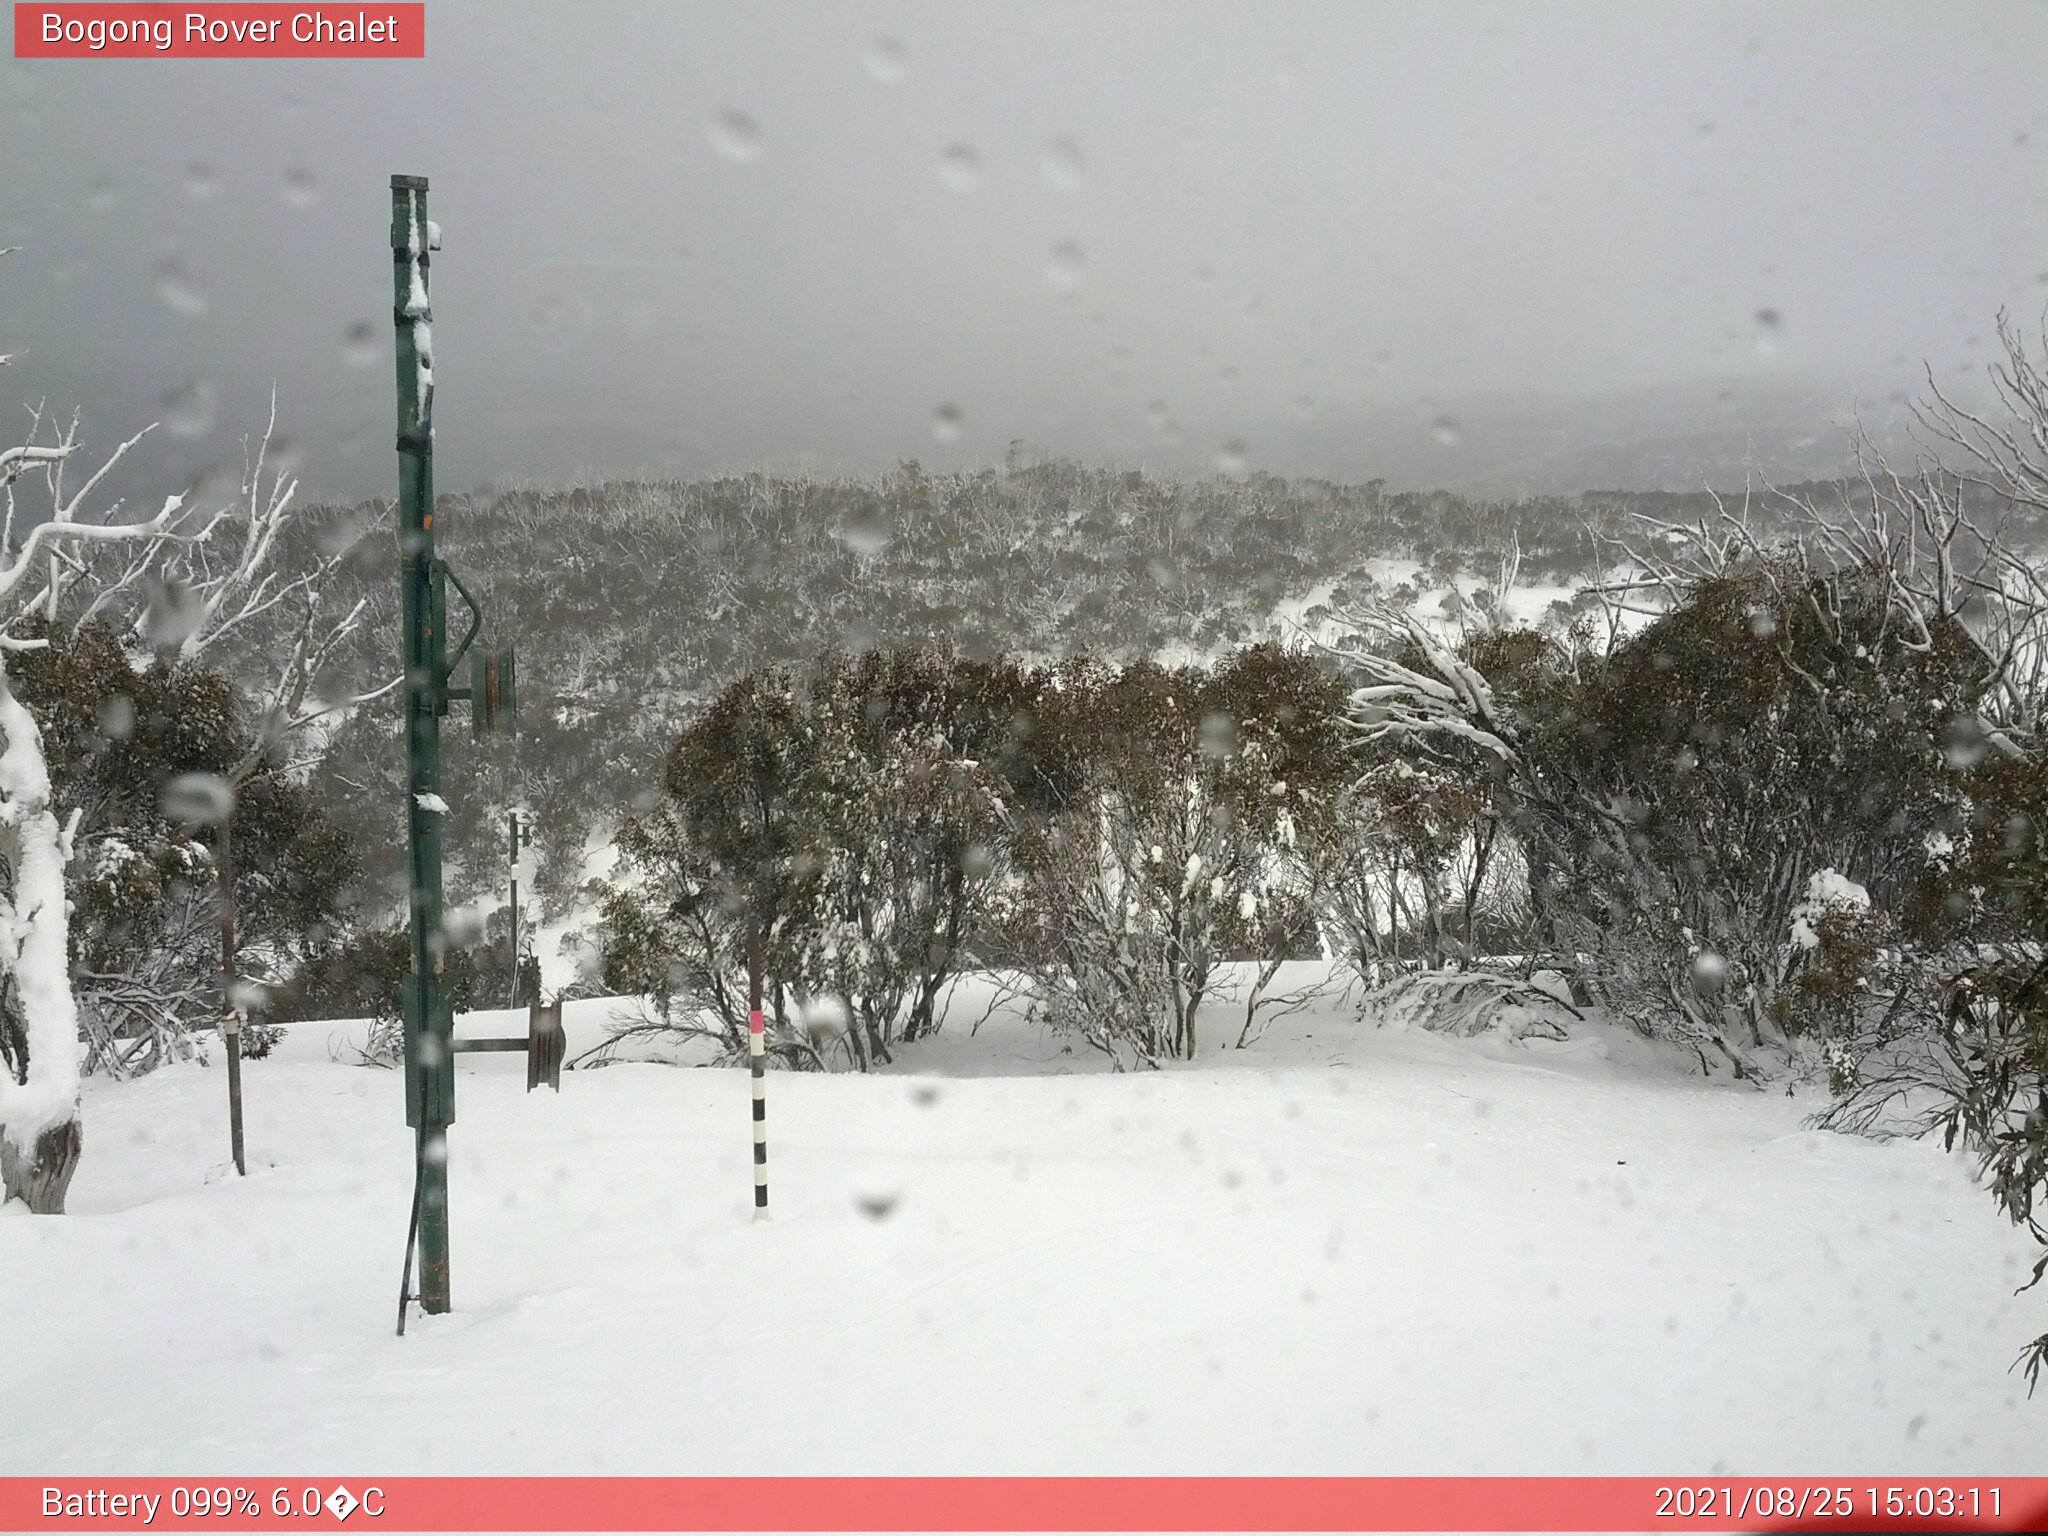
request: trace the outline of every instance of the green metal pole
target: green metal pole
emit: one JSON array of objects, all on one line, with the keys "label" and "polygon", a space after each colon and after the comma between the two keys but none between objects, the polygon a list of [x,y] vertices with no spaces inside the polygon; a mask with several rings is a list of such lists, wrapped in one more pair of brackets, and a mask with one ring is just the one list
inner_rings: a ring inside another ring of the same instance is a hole
[{"label": "green metal pole", "polygon": [[439,1085],[448,1080],[450,1018],[441,997],[442,855],[440,829],[440,715],[445,708],[445,636],[437,634],[432,468],[432,339],[426,298],[430,248],[426,177],[394,175],[391,180],[399,479],[398,524],[403,605],[410,873],[411,1004],[417,1008],[417,1059],[407,1062],[407,1072],[418,1074],[420,1157],[418,1298],[427,1314],[444,1313],[451,1307],[446,1142],[452,1107]]}]

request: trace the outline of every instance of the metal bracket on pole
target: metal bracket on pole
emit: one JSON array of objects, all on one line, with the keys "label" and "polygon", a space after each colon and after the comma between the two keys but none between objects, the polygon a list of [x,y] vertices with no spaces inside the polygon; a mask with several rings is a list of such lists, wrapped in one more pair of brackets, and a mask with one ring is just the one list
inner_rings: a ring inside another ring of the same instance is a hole
[{"label": "metal bracket on pole", "polygon": [[529,1025],[527,1036],[476,1038],[455,1041],[452,1049],[459,1053],[524,1051],[527,1056],[528,1073],[527,1092],[543,1084],[559,1092],[559,1080],[566,1049],[566,1034],[561,1021],[561,1004],[558,1000],[552,1003],[533,1002],[529,1006]]}]

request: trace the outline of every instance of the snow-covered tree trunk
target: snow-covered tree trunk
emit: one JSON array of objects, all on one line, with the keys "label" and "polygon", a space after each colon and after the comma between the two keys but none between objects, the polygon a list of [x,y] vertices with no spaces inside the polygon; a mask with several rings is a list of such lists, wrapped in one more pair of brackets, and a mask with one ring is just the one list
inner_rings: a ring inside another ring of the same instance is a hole
[{"label": "snow-covered tree trunk", "polygon": [[21,1199],[34,1213],[60,1213],[83,1146],[78,1104],[81,1059],[77,1009],[69,973],[67,904],[64,875],[71,840],[57,817],[42,737],[36,722],[9,685],[4,647],[0,647],[0,852],[11,878],[0,904],[0,955],[18,1014],[15,1070],[0,1072],[0,1174],[5,1200]]}]

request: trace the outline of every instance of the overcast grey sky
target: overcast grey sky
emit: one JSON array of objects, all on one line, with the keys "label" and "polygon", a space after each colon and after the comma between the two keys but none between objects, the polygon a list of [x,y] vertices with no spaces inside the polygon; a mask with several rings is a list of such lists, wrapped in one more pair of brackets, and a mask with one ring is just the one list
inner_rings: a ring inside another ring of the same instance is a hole
[{"label": "overcast grey sky", "polygon": [[0,65],[0,243],[25,247],[0,265],[0,395],[82,402],[101,437],[168,414],[151,472],[176,479],[256,425],[270,381],[316,490],[381,495],[392,478],[388,174],[426,173],[445,247],[435,266],[441,483],[737,468],[993,462],[1010,439],[1121,462],[1202,465],[1236,439],[1255,464],[1289,472],[1370,473],[1344,445],[1356,421],[1403,412],[1418,432],[1475,393],[1591,394],[1694,379],[1809,380],[1872,398],[1899,388],[1922,357],[1945,375],[1981,370],[1998,307],[2035,315],[2048,295],[2048,7],[2032,3],[1674,4],[1277,3],[557,4],[430,0],[424,62],[8,61]]}]

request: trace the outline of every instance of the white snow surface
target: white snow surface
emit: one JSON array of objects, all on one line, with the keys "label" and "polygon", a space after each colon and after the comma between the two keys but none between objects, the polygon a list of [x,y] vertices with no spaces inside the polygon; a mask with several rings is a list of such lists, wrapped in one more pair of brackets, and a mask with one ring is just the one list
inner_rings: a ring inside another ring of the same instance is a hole
[{"label": "white snow surface", "polygon": [[[328,1059],[362,1025],[295,1025],[272,1057],[246,1065],[250,1176],[229,1171],[221,1064],[86,1087],[86,1152],[66,1218],[0,1215],[10,1326],[0,1361],[0,1474],[651,1473],[701,1474],[2048,1473],[2044,1411],[2006,1367],[2048,1318],[2040,1293],[2015,1298],[2030,1249],[1936,1145],[1870,1142],[1804,1128],[1818,1098],[1702,1080],[1623,1029],[1591,1021],[1560,1042],[1452,1039],[1375,1024],[1333,997],[1235,1051],[1236,1009],[1212,1008],[1195,1063],[1123,1076],[1002,1008],[970,1035],[985,1001],[970,984],[943,1034],[873,1076],[772,1074],[767,1093],[773,1221],[752,1224],[748,1074],[644,1063],[565,1073],[561,1092],[527,1094],[518,1054],[461,1056],[451,1151],[454,1312],[392,1331],[413,1157],[397,1074]],[[614,1003],[569,1005],[572,1054],[598,1037]],[[466,1016],[461,1033],[509,1033],[514,1015]]]}]

